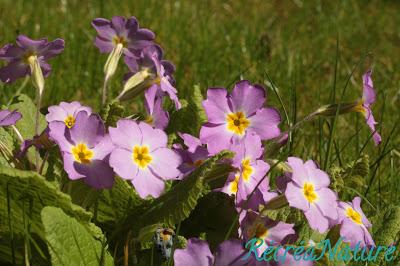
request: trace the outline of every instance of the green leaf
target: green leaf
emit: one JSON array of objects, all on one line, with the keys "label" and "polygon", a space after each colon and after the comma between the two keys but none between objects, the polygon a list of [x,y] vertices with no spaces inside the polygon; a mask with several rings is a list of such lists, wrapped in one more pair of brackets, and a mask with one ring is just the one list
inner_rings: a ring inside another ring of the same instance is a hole
[{"label": "green leaf", "polygon": [[[43,229],[41,222],[40,213],[44,206],[56,206],[62,208],[65,212],[90,226],[90,222],[92,215],[79,206],[72,204],[70,196],[61,192],[56,186],[35,172],[29,171],[24,171],[0,166],[0,236],[9,234],[10,230],[8,222],[10,218],[13,233],[21,234],[25,231],[23,220],[24,215],[28,215],[31,222],[31,231],[41,236]],[[10,210],[6,209],[8,204],[10,205]]]},{"label": "green leaf", "polygon": [[69,265],[73,266],[78,265],[113,265],[113,259],[105,248],[103,236],[102,241],[95,239],[88,229],[75,219],[65,214],[60,208],[52,207],[46,207],[42,210],[41,215],[45,231],[45,236],[48,244],[52,262],[53,265]]},{"label": "green leaf", "polygon": [[133,187],[124,180],[119,177],[115,177],[115,183],[111,189],[103,190],[102,191],[98,199],[97,206],[96,217],[96,221],[103,223],[114,224],[119,222],[127,216],[128,211],[136,206],[143,204],[144,200],[140,198],[134,190]]},{"label": "green leaf", "polygon": [[331,187],[337,192],[341,192],[344,187],[357,188],[361,188],[366,187],[366,179],[369,174],[369,159],[368,155],[363,155],[355,161],[349,163],[343,168],[336,166],[332,167],[329,172],[332,179]]},{"label": "green leaf", "polygon": [[100,114],[102,118],[107,126],[115,126],[117,121],[124,116],[125,109],[123,105],[122,105],[117,101],[112,101],[114,102],[109,103],[101,110]]},{"label": "green leaf", "polygon": [[3,127],[0,127],[0,165],[5,166],[11,166],[12,164],[12,160],[14,156],[14,151],[16,147],[14,140],[11,134],[6,131]]},{"label": "green leaf", "polygon": [[[373,228],[373,238],[376,245],[388,246],[397,243],[400,237],[400,207],[392,205],[387,207],[382,210],[375,216],[371,220],[373,225],[372,230]],[[376,265],[383,263],[384,257],[384,253],[380,253],[377,260]],[[396,249],[395,256],[399,257],[399,250]]]},{"label": "green leaf", "polygon": [[202,124],[207,121],[206,115],[202,106],[203,97],[199,86],[195,85],[192,91],[192,94],[188,97],[187,101],[181,99],[182,107],[179,111],[172,112],[170,122],[167,129],[167,133],[178,132],[185,132],[189,133],[193,135],[197,135],[199,131]]},{"label": "green leaf", "polygon": [[[26,95],[22,94],[13,99],[13,103],[9,107],[10,110],[18,110],[22,114],[22,118],[16,124],[17,129],[19,130],[21,134],[24,139],[32,139],[35,134],[35,120],[36,106],[34,102]],[[39,116],[39,133],[43,131],[47,127],[47,123],[44,116],[41,113]]]}]

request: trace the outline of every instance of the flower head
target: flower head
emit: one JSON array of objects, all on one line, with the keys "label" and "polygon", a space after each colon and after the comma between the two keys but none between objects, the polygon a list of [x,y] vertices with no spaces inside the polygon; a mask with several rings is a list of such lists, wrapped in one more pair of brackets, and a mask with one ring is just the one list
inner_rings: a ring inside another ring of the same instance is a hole
[{"label": "flower head", "polygon": [[329,176],[323,171],[317,168],[316,164],[311,160],[309,160],[304,163],[301,159],[293,157],[288,157],[288,163],[292,170],[291,182],[286,185],[285,195],[291,207],[297,208],[303,211],[312,229],[317,230],[321,233],[324,233],[329,227],[330,220],[334,220],[338,218],[337,207],[337,196],[333,191],[328,188],[330,181]]},{"label": "flower head", "polygon": [[164,181],[170,179],[176,178],[180,173],[177,168],[181,162],[179,155],[167,147],[167,136],[162,130],[154,128],[143,122],[138,123],[132,120],[122,119],[117,122],[117,127],[108,130],[115,147],[110,156],[110,164],[118,175],[125,179],[129,179],[142,199],[150,195],[157,198],[164,190]]},{"label": "flower head", "polygon": [[142,49],[151,44],[155,36],[153,32],[144,28],[139,28],[138,20],[134,17],[126,18],[119,16],[113,16],[111,21],[103,18],[97,18],[92,21],[92,25],[98,33],[95,40],[95,44],[99,49],[101,53],[109,53],[113,50],[115,46],[120,45],[122,46],[122,50],[125,55],[134,56],[129,50],[132,49],[133,51]]},{"label": "flower head", "polygon": [[[156,88],[157,95],[162,96],[167,95],[175,104],[176,109],[181,109],[181,104],[177,96],[177,89],[174,87],[175,81],[172,75],[174,73],[175,69],[174,65],[168,61],[162,59],[163,55],[162,49],[157,44],[144,49],[135,57],[125,57],[125,62],[131,71],[124,77],[127,79],[126,84],[130,84],[130,80],[136,80],[137,76],[143,77],[143,81],[139,84],[134,85],[141,90],[149,88],[153,87]],[[131,86],[125,86],[123,93],[127,91],[132,90]],[[121,96],[120,99],[128,98],[128,95]],[[152,93],[150,89],[145,92],[147,94]]]},{"label": "flower head", "polygon": [[244,249],[240,240],[228,240],[221,243],[217,248],[213,256],[211,252],[208,244],[206,241],[195,238],[188,239],[187,245],[185,249],[179,249],[175,250],[174,255],[174,265],[179,266],[185,266],[189,265],[194,266],[224,266],[228,265],[233,266],[239,266],[243,264],[242,256],[246,254],[246,250]]},{"label": "flower head", "polygon": [[262,108],[266,98],[264,90],[260,85],[253,85],[248,81],[244,80],[239,82],[235,85],[231,94],[228,94],[227,90],[223,88],[212,88],[207,91],[207,99],[202,103],[209,121],[201,128],[200,135],[202,142],[207,144],[208,151],[213,154],[225,149],[230,149],[233,144],[237,143],[248,133],[255,133],[259,135],[262,140],[272,139],[280,134],[280,129],[277,127],[280,122],[280,115],[274,108]]},{"label": "flower head", "polygon": [[348,242],[352,248],[360,241],[360,247],[371,246],[375,245],[373,240],[367,228],[371,227],[372,225],[364,214],[360,206],[361,200],[359,197],[355,197],[352,202],[339,202],[339,222],[341,225],[340,232],[340,236],[344,238],[343,242]]},{"label": "flower head", "polygon": [[61,102],[59,105],[55,106],[50,106],[48,109],[49,113],[46,115],[46,119],[48,123],[50,123],[54,121],[64,122],[65,127],[69,128],[69,129],[73,127],[75,125],[76,119],[77,114],[81,111],[85,111],[89,116],[92,112],[92,111],[90,107],[82,106],[79,102],[75,101],[70,103],[65,102]]},{"label": "flower head", "polygon": [[8,44],[0,49],[0,59],[7,61],[9,63],[4,67],[0,68],[0,79],[6,83],[12,83],[17,79],[32,74],[32,70],[34,67],[35,63],[38,63],[45,78],[50,74],[51,66],[46,62],[51,58],[59,54],[64,50],[64,40],[58,39],[50,42],[46,39],[33,40],[24,35],[19,35],[16,40],[16,44]]},{"label": "flower head", "polygon": [[64,121],[53,121],[49,123],[49,135],[59,146],[63,156],[64,168],[71,180],[83,178],[86,183],[93,187],[98,189],[103,188],[109,188],[113,185],[114,179],[114,173],[108,162],[109,156],[113,148],[109,135],[106,134],[104,125],[100,118],[94,114],[89,115],[86,111],[82,110],[76,116],[75,124],[71,129],[67,130]]},{"label": "flower head", "polygon": [[[239,172],[230,175],[225,185],[222,189],[222,191],[230,195],[236,195],[236,202],[239,204],[247,200],[250,195],[257,185],[266,174],[270,168],[268,164],[262,160],[263,150],[261,140],[259,136],[255,134],[247,134],[242,142],[238,143],[231,148],[236,153],[233,159],[233,166],[239,169]],[[259,186],[259,191],[263,186]],[[233,175],[235,179],[231,179]],[[266,192],[265,190],[260,192]]]},{"label": "flower head", "polygon": [[361,111],[363,114],[366,120],[367,125],[368,125],[373,133],[373,139],[376,145],[380,144],[381,140],[381,138],[380,134],[376,131],[375,126],[377,123],[374,118],[372,112],[371,105],[375,102],[376,98],[376,94],[373,86],[373,82],[371,78],[372,72],[372,70],[368,70],[363,76],[363,87],[362,106]]},{"label": "flower head", "polygon": [[169,115],[167,111],[164,111],[163,106],[162,108],[163,102],[163,97],[161,97],[156,95],[157,92],[155,87],[151,87],[153,88],[149,88],[150,92],[145,95],[145,107],[147,114],[146,122],[152,125],[156,128],[162,129],[163,131],[168,125],[169,119]]},{"label": "flower head", "polygon": [[192,172],[206,160],[209,156],[209,154],[206,147],[204,147],[199,139],[189,134],[183,133],[177,133],[182,139],[187,149],[185,149],[179,144],[174,144],[173,149],[179,153],[182,159],[182,163],[179,167],[181,174],[180,179],[188,175]]},{"label": "flower head", "polygon": [[272,220],[266,217],[260,216],[257,212],[251,211],[247,211],[245,216],[242,222],[241,220],[239,233],[242,233],[245,243],[254,238],[257,238],[263,240],[263,243],[258,246],[257,250],[258,254],[260,257],[268,246],[273,245],[285,244],[287,239],[295,237],[295,232],[293,228],[295,224],[289,224]]},{"label": "flower head", "polygon": [[17,121],[21,119],[22,117],[21,113],[17,112],[18,111],[1,110],[0,113],[0,125],[1,127],[6,126],[15,125]]}]

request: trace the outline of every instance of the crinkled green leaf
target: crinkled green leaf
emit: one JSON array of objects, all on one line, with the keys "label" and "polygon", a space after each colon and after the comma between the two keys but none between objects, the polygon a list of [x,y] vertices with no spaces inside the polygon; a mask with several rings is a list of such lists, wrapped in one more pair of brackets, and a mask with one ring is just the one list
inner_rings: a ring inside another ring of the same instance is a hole
[{"label": "crinkled green leaf", "polygon": [[71,266],[82,265],[91,265],[95,266],[100,265],[113,265],[113,259],[106,249],[103,236],[103,241],[94,238],[90,231],[75,219],[66,214],[59,208],[49,206],[44,208],[41,213],[42,221],[44,226],[46,239],[48,243],[49,249],[51,255],[52,265],[59,265]]},{"label": "crinkled green leaf", "polygon": [[102,109],[100,114],[102,118],[107,126],[115,126],[117,121],[124,116],[125,109],[123,105],[116,101],[112,101],[114,102],[109,103]]},{"label": "crinkled green leaf", "polygon": [[116,176],[114,186],[110,189],[102,190],[99,196],[97,204],[96,221],[103,223],[117,223],[124,218],[125,218],[130,209],[140,205],[144,202],[137,194],[134,190],[132,186],[130,185],[124,180]]},{"label": "crinkled green leaf", "polygon": [[[79,206],[73,204],[69,195],[63,193],[53,184],[35,172],[29,171],[24,171],[0,166],[0,235],[7,234],[11,231],[8,225],[8,219],[11,219],[12,228],[14,233],[20,233],[24,231],[23,220],[24,212],[29,214],[32,232],[40,234],[43,232],[40,216],[40,212],[44,206],[56,206],[61,208],[67,213],[88,225],[92,216],[91,213],[86,211]],[[7,203],[10,203],[10,214],[7,209]]]},{"label": "crinkled green leaf", "polygon": [[[372,235],[376,245],[387,246],[398,243],[400,236],[400,207],[391,205],[378,212],[378,214],[371,219],[373,226],[372,225],[373,233]],[[376,260],[376,265],[380,265],[384,260],[384,252],[378,256],[377,262]],[[396,249],[395,256],[399,257],[399,250]]]},{"label": "crinkled green leaf", "polygon": [[207,120],[202,104],[203,99],[200,88],[197,84],[192,90],[192,94],[187,97],[187,103],[185,100],[181,100],[182,106],[180,110],[172,112],[170,122],[167,129],[168,133],[177,132],[185,132],[189,133],[193,135],[197,135],[199,131],[202,124]]},{"label": "crinkled green leaf", "polygon": [[16,148],[16,146],[13,138],[11,134],[6,130],[2,127],[0,127],[0,165],[5,166],[9,166],[12,164],[12,160],[14,152]]}]

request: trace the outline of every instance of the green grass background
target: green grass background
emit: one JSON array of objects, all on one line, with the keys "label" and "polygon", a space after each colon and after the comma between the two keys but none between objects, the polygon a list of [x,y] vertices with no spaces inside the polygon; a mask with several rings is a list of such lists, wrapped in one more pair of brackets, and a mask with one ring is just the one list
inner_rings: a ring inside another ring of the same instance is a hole
[{"label": "green grass background", "polygon": [[[361,74],[370,67],[374,68],[373,78],[377,92],[377,102],[373,109],[383,137],[383,144],[377,149],[370,140],[363,152],[369,154],[372,167],[366,182],[372,185],[367,198],[376,206],[400,202],[398,191],[400,187],[399,167],[400,151],[399,147],[400,85],[400,1],[324,1],[320,0],[306,1],[297,0],[287,1],[236,0],[228,1],[169,1],[147,0],[121,1],[51,0],[0,0],[0,46],[13,41],[18,34],[22,33],[34,38],[47,37],[51,39],[59,37],[65,39],[66,47],[62,55],[51,61],[53,72],[46,82],[44,106],[57,104],[61,101],[79,100],[99,110],[103,77],[102,71],[106,58],[93,44],[95,32],[90,24],[92,19],[98,17],[110,18],[114,15],[136,16],[142,27],[149,28],[156,33],[156,41],[165,49],[165,56],[175,64],[177,69],[175,76],[180,97],[186,97],[195,84],[199,84],[204,93],[208,87],[217,86],[231,87],[233,82],[242,78],[266,85],[267,81],[266,71],[274,82],[288,112],[289,122],[285,119],[282,106],[274,92],[268,86],[268,104],[278,106],[283,118],[282,128],[287,129],[289,123],[294,123],[320,106],[338,100],[347,78],[354,65],[363,58],[350,80],[344,96],[344,101],[351,101],[361,97],[362,89]],[[358,158],[360,151],[371,133],[358,113],[340,116],[332,142],[331,159],[327,165],[345,163]],[[329,144],[329,127],[325,119],[316,119],[296,131],[291,142],[291,154],[307,159],[315,159],[323,166]],[[21,86],[22,80],[12,85],[0,85],[0,100],[4,105]],[[122,86],[121,78],[127,67],[120,64],[118,74],[110,84],[111,94],[116,97]],[[29,83],[22,91],[34,97],[34,90]],[[129,105],[134,113],[137,108],[137,102]],[[338,64],[336,78],[335,71],[336,59]]]}]

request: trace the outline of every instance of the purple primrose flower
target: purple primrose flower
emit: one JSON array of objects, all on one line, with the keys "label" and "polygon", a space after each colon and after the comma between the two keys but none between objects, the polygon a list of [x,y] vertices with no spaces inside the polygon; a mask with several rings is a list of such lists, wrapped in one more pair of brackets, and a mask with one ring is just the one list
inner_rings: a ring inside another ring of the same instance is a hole
[{"label": "purple primrose flower", "polygon": [[[144,48],[136,57],[125,57],[125,62],[129,68],[130,72],[125,76],[126,81],[132,76],[138,73],[144,73],[147,77],[144,88],[149,87],[149,88],[154,87],[157,89],[157,95],[160,96],[168,95],[169,97],[175,104],[176,109],[181,109],[181,104],[177,96],[177,91],[175,87],[174,88],[175,81],[172,75],[175,71],[174,65],[168,61],[162,59],[163,55],[162,49],[158,45],[148,46],[145,50]],[[147,94],[152,93],[149,89],[145,93]]]},{"label": "purple primrose flower", "polygon": [[49,107],[48,110],[49,113],[46,115],[46,119],[48,123],[50,123],[54,121],[64,122],[64,123],[67,128],[71,128],[74,126],[76,119],[77,114],[81,111],[85,111],[89,116],[92,112],[92,111],[90,107],[82,106],[79,102],[75,101],[70,103],[64,102],[62,102],[58,105]]},{"label": "purple primrose flower", "polygon": [[12,83],[17,79],[31,74],[31,69],[32,61],[36,60],[38,61],[44,77],[46,77],[50,74],[51,66],[46,62],[50,59],[61,53],[64,49],[64,40],[58,39],[50,42],[46,39],[33,40],[24,35],[19,35],[16,40],[16,44],[8,44],[0,49],[0,59],[7,61],[9,63],[0,69],[0,79],[6,83]]},{"label": "purple primrose flower", "polygon": [[180,178],[183,178],[188,175],[192,172],[206,160],[209,156],[209,154],[206,147],[204,147],[199,139],[189,134],[183,133],[177,133],[182,138],[187,149],[184,149],[181,145],[177,143],[173,145],[174,150],[179,153],[182,159],[182,164],[178,168],[181,172]]},{"label": "purple primrose flower", "polygon": [[207,99],[202,103],[209,121],[201,128],[200,135],[202,142],[207,144],[208,151],[213,154],[225,149],[229,149],[234,144],[238,143],[249,132],[253,132],[259,135],[262,140],[266,140],[274,138],[280,135],[280,130],[277,125],[280,123],[280,116],[277,110],[273,108],[263,108],[266,98],[264,89],[258,85],[252,85],[248,80],[243,80],[236,83],[230,95],[225,88],[210,88],[207,92]]},{"label": "purple primrose flower", "polygon": [[110,164],[118,175],[125,179],[130,180],[141,198],[149,196],[157,197],[164,191],[164,181],[176,178],[181,172],[176,168],[181,164],[181,159],[178,154],[167,147],[167,135],[162,130],[154,128],[143,122],[138,123],[132,120],[124,119],[118,121],[116,128],[110,127],[109,132],[111,139],[115,146],[110,157]]},{"label": "purple primrose flower", "polygon": [[123,48],[122,50],[125,55],[135,56],[129,50],[133,51],[142,49],[152,44],[155,36],[153,32],[144,28],[139,28],[138,20],[134,17],[126,18],[119,16],[113,16],[111,21],[103,18],[97,18],[92,21],[92,25],[96,30],[98,35],[96,36],[95,43],[96,47],[98,47],[101,53],[110,53],[116,45],[121,44]]},{"label": "purple primrose flower", "polygon": [[231,195],[236,195],[236,200],[238,204],[246,200],[255,188],[258,183],[263,178],[270,168],[268,164],[262,160],[263,150],[261,140],[259,136],[253,133],[254,134],[247,134],[242,142],[237,144],[232,147],[232,151],[236,153],[233,159],[233,166],[240,170],[234,174],[234,181],[231,174],[221,191]]},{"label": "purple primrose flower", "polygon": [[247,211],[243,220],[241,221],[239,231],[243,238],[246,243],[252,239],[257,238],[263,240],[263,243],[259,243],[257,246],[257,251],[259,256],[261,256],[268,246],[272,246],[282,244],[286,244],[287,241],[295,238],[294,224],[289,224],[279,221],[275,221],[270,219],[266,217],[261,216],[257,212],[251,211]]},{"label": "purple primrose flower", "polygon": [[312,229],[317,230],[321,233],[328,231],[330,220],[336,220],[338,217],[337,195],[333,191],[328,188],[330,181],[329,176],[323,171],[317,168],[316,164],[311,160],[309,160],[304,163],[301,159],[293,157],[288,157],[288,163],[292,170],[291,182],[288,183],[285,191],[285,195],[290,206],[299,209],[303,211]]},{"label": "purple primrose flower", "polygon": [[114,147],[109,136],[105,132],[105,127],[98,115],[93,114],[89,115],[84,109],[77,114],[74,126],[68,130],[63,121],[54,121],[49,123],[50,136],[58,145],[62,153],[64,164],[64,168],[71,180],[83,178],[86,183],[91,186],[98,189],[112,187],[114,180],[114,173],[108,162],[110,153]]},{"label": "purple primrose flower", "polygon": [[372,225],[364,214],[360,206],[361,200],[359,197],[355,197],[352,202],[339,202],[339,223],[341,224],[340,231],[340,236],[344,238],[343,242],[348,242],[353,249],[356,246],[359,241],[360,243],[360,249],[366,246],[370,247],[375,245],[373,240],[367,228],[371,227]]},{"label": "purple primrose flower", "polygon": [[372,70],[368,70],[363,76],[363,94],[361,103],[360,108],[361,113],[363,114],[366,120],[367,125],[368,125],[373,133],[373,139],[376,145],[380,144],[381,140],[381,138],[380,134],[376,131],[375,126],[377,123],[374,118],[372,112],[371,105],[375,102],[376,98],[376,94],[373,86],[373,82],[371,78],[372,72]]}]

